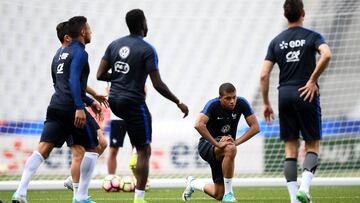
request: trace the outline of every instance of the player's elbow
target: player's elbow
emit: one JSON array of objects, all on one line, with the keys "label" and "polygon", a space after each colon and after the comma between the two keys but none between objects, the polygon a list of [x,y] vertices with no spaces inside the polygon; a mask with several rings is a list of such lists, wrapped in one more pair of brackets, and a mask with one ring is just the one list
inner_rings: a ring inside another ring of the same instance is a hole
[{"label": "player's elbow", "polygon": [[326,61],[330,61],[332,57],[332,53],[329,51],[328,51],[324,53],[323,57],[324,57]]},{"label": "player's elbow", "polygon": [[200,124],[202,123],[196,122],[194,126],[194,128],[198,131],[199,131],[202,125]]},{"label": "player's elbow", "polygon": [[165,88],[165,86],[163,82],[161,81],[154,81],[153,84],[154,89],[159,92],[162,92]]},{"label": "player's elbow", "polygon": [[250,129],[253,135],[253,136],[259,133],[260,132],[260,128],[258,122],[255,122],[257,123],[252,123],[254,124],[250,125]]},{"label": "player's elbow", "polygon": [[260,128],[258,124],[254,126],[254,135],[260,133]]},{"label": "player's elbow", "polygon": [[267,73],[261,73],[260,78],[260,82],[263,83],[268,81],[269,79],[269,74]]}]

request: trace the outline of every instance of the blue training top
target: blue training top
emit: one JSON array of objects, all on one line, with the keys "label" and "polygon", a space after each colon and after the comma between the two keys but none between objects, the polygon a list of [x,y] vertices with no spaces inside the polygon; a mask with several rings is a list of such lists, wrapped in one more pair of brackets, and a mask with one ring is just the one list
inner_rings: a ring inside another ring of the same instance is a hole
[{"label": "blue training top", "polygon": [[316,66],[316,54],[320,45],[325,43],[324,37],[318,33],[300,26],[296,27],[289,28],[281,33],[272,40],[268,48],[267,54],[265,60],[268,60],[278,64],[280,69],[280,74],[279,83],[280,87],[289,85],[296,86],[302,86],[306,84],[314,70]]},{"label": "blue training top", "polygon": [[90,105],[94,102],[90,97],[86,96],[86,90],[88,77],[90,70],[88,60],[88,55],[85,49],[85,45],[80,42],[74,39],[67,48],[60,48],[55,55],[52,62],[52,75],[55,91],[55,92],[52,96],[49,107],[57,109],[66,110],[84,109],[84,103]]},{"label": "blue training top", "polygon": [[132,102],[141,103],[145,101],[145,95],[144,88],[147,77],[150,72],[158,70],[158,59],[156,50],[140,36],[134,35],[130,35],[118,39],[114,41],[108,46],[102,59],[108,62],[112,72],[111,75],[111,86],[109,98],[112,99],[134,101]]},{"label": "blue training top", "polygon": [[236,139],[237,126],[242,114],[246,118],[254,113],[250,105],[245,98],[241,97],[237,97],[236,105],[233,110],[229,110],[225,109],[221,106],[220,98],[211,99],[213,100],[208,101],[204,108],[201,112],[209,117],[209,119],[206,126],[211,135],[216,138],[226,135],[231,135],[234,140]]}]

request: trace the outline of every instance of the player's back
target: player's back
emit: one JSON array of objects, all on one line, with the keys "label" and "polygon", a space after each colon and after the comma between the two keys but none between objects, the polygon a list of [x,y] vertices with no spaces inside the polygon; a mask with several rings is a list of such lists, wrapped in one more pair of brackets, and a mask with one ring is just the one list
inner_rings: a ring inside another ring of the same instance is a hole
[{"label": "player's back", "polygon": [[145,95],[144,88],[147,77],[150,71],[157,70],[157,55],[155,49],[149,44],[142,39],[142,37],[133,35],[129,35],[116,40],[111,43],[107,49],[103,58],[103,59],[107,61],[112,71],[111,88],[109,97],[115,99],[120,99],[129,100],[135,102],[145,102]]},{"label": "player's back", "polygon": [[281,33],[271,41],[266,59],[278,64],[280,69],[280,79],[279,77],[280,86],[290,85],[299,86],[306,84],[316,66],[316,55],[318,48],[321,44],[325,42],[323,37],[318,33],[308,29],[299,26],[289,28]]}]

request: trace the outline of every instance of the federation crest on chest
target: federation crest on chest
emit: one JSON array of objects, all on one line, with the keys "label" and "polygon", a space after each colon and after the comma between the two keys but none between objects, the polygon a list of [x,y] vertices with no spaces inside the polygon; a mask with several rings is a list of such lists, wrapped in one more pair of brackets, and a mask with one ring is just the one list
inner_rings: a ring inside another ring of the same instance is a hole
[{"label": "federation crest on chest", "polygon": [[232,119],[236,119],[237,118],[237,114],[236,113],[232,113],[232,115],[231,113]]}]

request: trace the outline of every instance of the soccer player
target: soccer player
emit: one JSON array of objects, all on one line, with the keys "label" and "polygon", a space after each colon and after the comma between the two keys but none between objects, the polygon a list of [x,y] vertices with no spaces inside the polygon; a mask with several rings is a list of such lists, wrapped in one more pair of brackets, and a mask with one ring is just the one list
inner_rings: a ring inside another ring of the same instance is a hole
[{"label": "soccer player", "polygon": [[[284,10],[284,15],[288,21],[288,28],[273,39],[270,43],[266,57],[262,67],[261,78],[261,88],[263,100],[263,114],[267,123],[271,123],[274,118],[274,114],[268,97],[270,72],[276,62],[280,68],[279,87],[279,103],[280,137],[285,143],[285,153],[284,174],[287,181],[287,186],[290,197],[292,203],[297,202],[296,198],[303,203],[312,202],[309,191],[310,185],[318,164],[318,157],[321,135],[321,114],[318,79],[327,66],[331,58],[331,52],[322,35],[311,30],[303,28],[303,24],[305,13],[302,0],[286,0],[283,6]],[[305,149],[306,153],[303,165],[302,181],[299,189],[297,183],[297,162],[298,152],[300,144],[299,139],[299,132],[301,132],[302,137],[305,141]],[[316,65],[316,54],[319,53],[320,57]]]},{"label": "soccer player", "polygon": [[[107,163],[108,169],[108,174],[113,175],[115,175],[117,166],[117,157],[116,159],[119,149],[119,148],[123,147],[123,145],[126,133],[126,124],[124,120],[115,116],[111,111],[110,116],[110,142],[109,155]],[[130,168],[132,172],[134,177],[136,177],[136,173],[137,155],[136,149],[133,145],[132,147],[132,151],[131,158],[129,162],[129,168]],[[146,97],[147,92],[146,85],[144,89],[145,97]],[[108,91],[110,91],[110,88],[108,88]]]},{"label": "soccer player", "polygon": [[[251,107],[246,99],[236,96],[236,88],[230,83],[224,83],[219,88],[219,97],[208,101],[204,108],[199,115],[195,124],[195,128],[201,136],[198,146],[199,155],[210,164],[212,174],[213,184],[206,184],[192,176],[187,177],[187,186],[182,195],[182,199],[186,201],[190,200],[192,194],[196,189],[204,192],[215,199],[227,202],[236,202],[232,188],[232,180],[234,173],[234,160],[237,152],[236,147],[250,139],[259,132],[259,125],[256,117]],[[243,115],[249,127],[249,129],[240,137],[236,138],[237,128],[241,115]]]},{"label": "soccer player", "polygon": [[20,183],[12,198],[12,203],[20,203],[27,202],[26,198],[27,188],[32,177],[40,165],[49,155],[54,147],[61,147],[66,140],[68,146],[76,145],[80,145],[90,150],[83,155],[80,168],[81,172],[80,178],[79,189],[76,197],[74,198],[74,202],[83,202],[85,203],[92,202],[87,193],[88,188],[98,155],[95,151],[98,145],[98,141],[97,137],[99,128],[94,119],[85,109],[84,103],[91,107],[94,112],[99,113],[100,104],[85,95],[85,91],[87,84],[87,79],[89,72],[89,67],[87,59],[87,54],[85,50],[85,44],[90,42],[91,38],[91,31],[89,26],[85,17],[77,16],[70,19],[68,23],[70,36],[73,40],[69,46],[64,49],[60,48],[55,55],[52,62],[52,75],[55,91],[48,106],[46,119],[38,148],[27,160],[25,166]]},{"label": "soccer player", "polygon": [[[184,104],[171,92],[167,86],[161,79],[158,67],[158,59],[156,51],[153,46],[142,39],[146,37],[148,29],[145,16],[142,10],[138,9],[134,9],[129,11],[126,15],[126,22],[130,32],[130,35],[118,39],[112,42],[108,47],[101,61],[97,74],[98,80],[111,81],[111,87],[109,97],[110,108],[114,114],[126,122],[127,130],[132,145],[136,147],[138,158],[136,172],[137,185],[136,186],[134,203],[138,203],[147,202],[144,200],[145,192],[145,188],[148,177],[149,169],[149,160],[151,153],[151,146],[150,148],[152,130],[150,113],[145,102],[145,98],[144,85],[149,74],[154,87],[161,95],[175,103],[180,110],[185,114],[184,117],[188,116],[188,107]],[[112,73],[107,73],[110,68]]]},{"label": "soccer player", "polygon": [[[123,147],[123,145],[126,133],[127,132],[126,128],[126,124],[124,120],[118,118],[112,113],[111,112],[110,131],[110,135],[109,140],[110,138],[109,156],[107,162],[108,170],[108,174],[114,174],[115,176],[117,165],[117,157],[116,159],[119,149],[119,148]],[[133,151],[130,162],[129,161],[129,166],[132,171],[134,171],[136,167],[137,157],[136,151],[134,148]],[[135,173],[132,174],[135,176]]]},{"label": "soccer player", "polygon": [[[76,195],[78,190],[80,177],[80,166],[81,162],[86,150],[83,146],[75,144],[71,146],[72,155],[71,168],[71,175],[64,182],[64,186],[74,192],[74,198]],[[61,43],[61,47],[59,50],[61,51],[70,44],[72,39],[69,35],[69,27],[67,21],[59,24],[56,29],[58,38]],[[99,103],[106,107],[109,105],[107,100],[106,95],[98,94],[94,89],[89,86],[86,87],[86,92],[93,96]],[[96,151],[100,156],[106,148],[107,144],[106,138],[101,130],[98,130],[98,139],[99,143],[97,147],[96,146]],[[101,108],[93,112],[100,117],[99,119],[101,120]],[[97,112],[100,114],[96,114]]]}]

